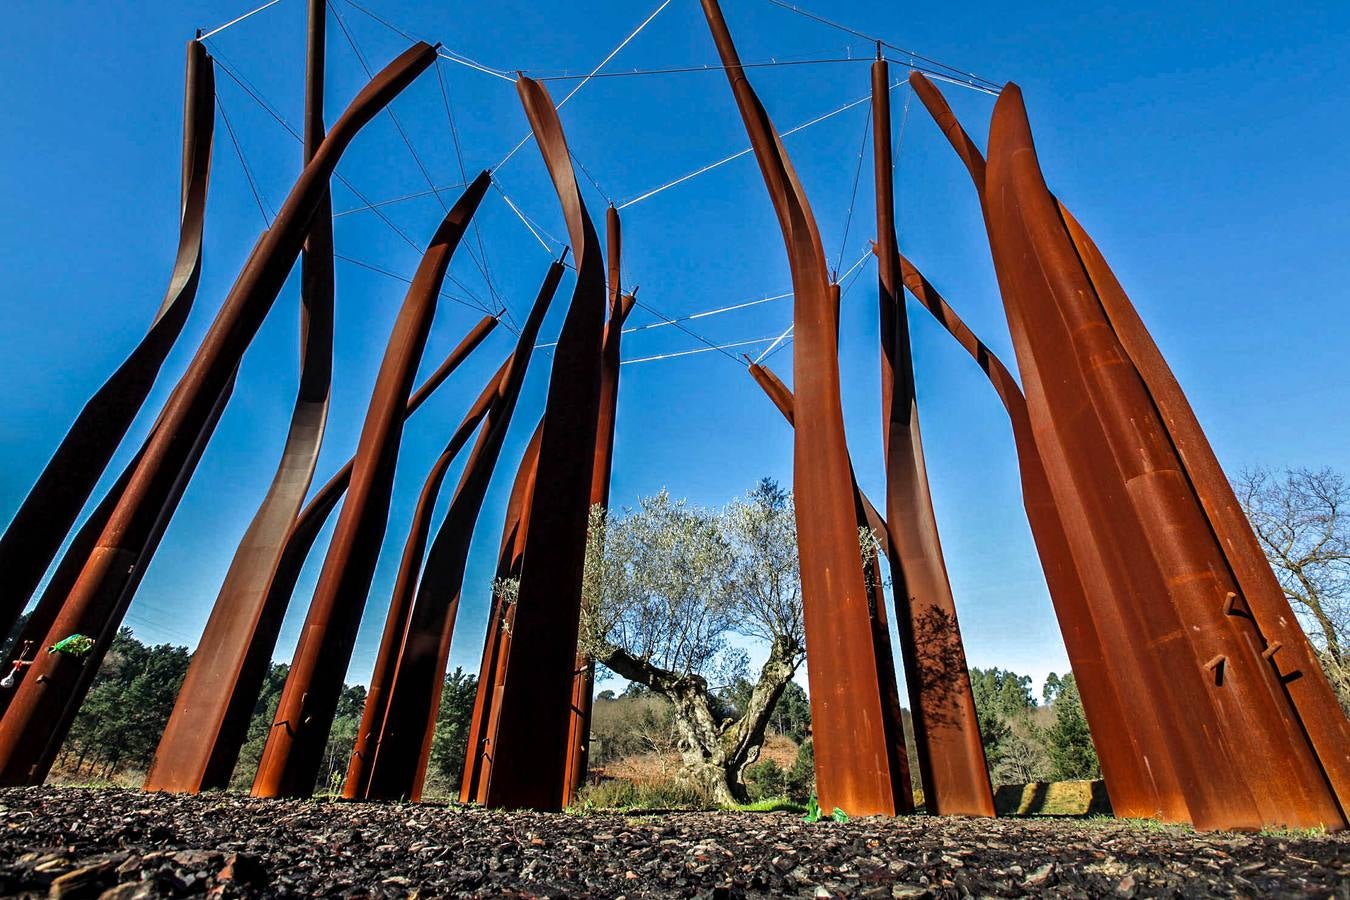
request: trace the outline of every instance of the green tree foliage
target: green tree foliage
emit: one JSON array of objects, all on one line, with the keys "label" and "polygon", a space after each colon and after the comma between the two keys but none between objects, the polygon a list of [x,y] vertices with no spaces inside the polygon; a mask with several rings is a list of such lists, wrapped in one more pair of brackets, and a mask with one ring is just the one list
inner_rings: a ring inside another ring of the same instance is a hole
[{"label": "green tree foliage", "polygon": [[187,668],[189,656],[185,648],[165,644],[149,647],[137,640],[129,628],[121,628],[115,638],[68,735],[60,765],[72,766],[80,776],[110,777],[119,772],[130,770],[144,771],[149,765]]},{"label": "green tree foliage", "polygon": [[1058,780],[1095,778],[1100,776],[1100,765],[1091,737],[1074,676],[1067,673],[1062,679],[1057,679],[1059,686],[1051,702],[1053,722],[1045,731],[1046,746],[1052,763],[1051,776]]},{"label": "green tree foliage", "polygon": [[271,663],[250,720],[246,741],[240,752],[230,783],[231,789],[246,791],[251,787],[270,731],[277,706],[289,669],[288,665]]},{"label": "green tree foliage", "polygon": [[432,743],[424,796],[435,794],[457,795],[463,772],[466,755],[468,730],[477,691],[478,680],[476,675],[465,673],[459,666],[444,679]]},{"label": "green tree foliage", "polygon": [[785,787],[787,797],[795,802],[804,803],[816,793],[813,742],[809,737],[800,744],[793,766],[786,772]]}]

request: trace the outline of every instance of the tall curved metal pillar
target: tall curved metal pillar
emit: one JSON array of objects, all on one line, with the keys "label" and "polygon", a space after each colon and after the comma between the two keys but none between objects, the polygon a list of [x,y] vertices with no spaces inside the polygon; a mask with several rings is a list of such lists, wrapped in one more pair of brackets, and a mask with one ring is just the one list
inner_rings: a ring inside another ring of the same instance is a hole
[{"label": "tall curved metal pillar", "polygon": [[[607,257],[609,300],[609,316],[603,340],[600,397],[594,464],[592,471],[591,505],[607,511],[610,491],[621,357],[620,348],[623,326],[636,301],[634,295],[621,293],[621,225],[617,210],[611,205],[607,210]],[[562,802],[564,807],[569,806],[584,783],[588,765],[590,728],[594,686],[594,662],[579,651],[575,659],[569,724],[567,769],[565,775],[566,793]]]},{"label": "tall curved metal pillar", "polygon": [[187,47],[179,243],[169,285],[151,328],[124,362],[86,403],[0,538],[0,634],[8,635],[51,563],[149,393],[165,359],[177,339],[193,305],[201,273],[203,228],[211,159],[214,117],[214,65],[202,42],[193,39]]},{"label": "tall curved metal pillar", "polygon": [[[870,553],[864,563],[869,598],[869,609],[878,680],[883,694],[883,714],[890,764],[907,786],[911,784],[910,768],[903,730],[903,722],[889,629],[885,611],[885,599],[878,553]],[[891,552],[889,530],[885,520],[859,487],[850,467],[856,517],[855,533],[859,535],[864,528],[877,540],[879,553],[889,556]],[[748,371],[783,415],[789,425],[795,427],[795,399],[789,388],[767,367],[751,362]],[[897,796],[897,813],[908,813],[914,811],[913,792],[908,790]]]},{"label": "tall curved metal pillar", "polygon": [[[145,783],[146,790],[197,791],[202,787],[204,722],[194,713],[209,712],[213,699],[226,694],[218,680],[224,668],[230,677],[238,674],[228,660],[247,644],[257,623],[267,588],[313,477],[329,411],[332,364],[334,277],[331,197],[325,194],[317,209],[301,258],[301,350],[299,383],[288,434],[274,479],[237,549],[190,665],[174,709],[188,714],[171,717],[160,747]],[[309,0],[304,164],[312,160],[324,136],[323,101],[326,0]],[[173,751],[185,740],[194,750],[182,755]]]},{"label": "tall curved metal pillar", "polygon": [[387,525],[389,504],[402,433],[403,400],[413,383],[435,313],[439,291],[455,251],[491,180],[485,171],[474,180],[446,216],[429,243],[396,320],[375,385],[355,457],[352,481],[322,568],[251,793],[258,797],[307,796],[313,789]]},{"label": "tall curved metal pillar", "polygon": [[722,14],[715,0],[700,0],[777,215],[790,264],[794,294],[796,422],[794,433],[794,480],[813,725],[818,736],[815,746],[818,795],[824,808],[839,807],[851,815],[893,814],[900,810],[911,787],[892,763],[884,721],[885,691],[879,681],[868,596],[856,532],[839,384],[836,310],[819,235],[806,196],[767,115],[746,78]]},{"label": "tall curved metal pillar", "polygon": [[[510,356],[489,380],[452,435],[441,455],[435,460],[425,480],[414,510],[391,597],[375,665],[371,678],[343,790],[345,799],[366,799],[371,770],[387,711],[388,694],[399,662],[399,652],[405,638],[437,500],[449,467],[487,414],[511,363]],[[407,793],[394,799],[407,799]]]},{"label": "tall curved metal pillar", "polygon": [[366,759],[354,757],[345,790],[367,799],[420,799],[473,532],[520,394],[541,324],[565,271],[560,261],[550,267],[513,352],[496,379],[479,434],[441,526],[429,548],[416,591],[390,654],[395,660],[378,699],[372,680],[370,732],[364,732]]},{"label": "tall curved metal pillar", "polygon": [[[320,488],[298,516],[286,540],[266,592],[253,629],[244,645],[233,648],[238,655],[228,659],[217,652],[205,657],[201,645],[192,658],[214,659],[222,664],[215,674],[202,680],[212,687],[188,694],[186,681],[178,696],[151,768],[157,782],[146,789],[181,791],[224,789],[228,787],[271,661],[272,655],[300,573],[318,536],[350,484],[353,463],[351,459]],[[486,316],[447,356],[443,362],[406,401],[404,419],[411,417],[496,326],[497,319]],[[171,771],[159,758],[167,754],[178,758]]]},{"label": "tall curved metal pillar", "polygon": [[872,65],[872,106],[880,320],[882,423],[887,483],[886,504],[897,620],[926,809],[935,814],[994,816],[993,796],[953,596],[944,561],[927,477],[916,399],[912,359],[894,219],[889,68],[880,57]]},{"label": "tall curved metal pillar", "polygon": [[[1262,654],[1264,641],[1240,603],[1236,581],[1146,386],[1121,346],[1041,174],[1019,90],[1011,84],[1000,95],[991,125],[986,188],[990,239],[1005,304],[1020,316],[1024,331],[1013,336],[1028,386],[1029,409],[1038,442],[1092,440],[1095,452],[1066,454],[1068,466],[1103,502],[1112,501],[1110,524],[1117,529],[1117,544],[1144,559],[1163,589],[1136,597],[1154,621],[1166,615],[1181,626],[1153,652],[1170,653],[1180,666],[1169,688],[1175,714],[1191,719],[1207,705],[1218,727],[1192,743],[1197,764],[1207,751],[1209,768],[1201,780],[1182,782],[1196,824],[1203,827],[1299,826],[1345,822],[1276,670]],[[1056,370],[1056,378],[1041,378],[1036,364]]]},{"label": "tall curved metal pillar", "polygon": [[517,80],[517,89],[561,205],[577,267],[577,283],[556,346],[543,419],[536,479],[548,489],[533,492],[528,520],[522,520],[524,548],[513,630],[490,734],[494,751],[484,776],[487,806],[559,810],[564,793],[570,698],[580,612],[580,599],[591,492],[590,478],[577,476],[592,471],[596,440],[605,306],[605,277],[598,237],[579,192],[561,123],[546,88],[523,76]]},{"label": "tall curved metal pillar", "polygon": [[[490,758],[490,728],[499,686],[505,646],[509,641],[509,613],[503,600],[494,589],[491,602],[476,693],[467,736],[465,768],[462,776],[460,797],[461,803],[482,802],[483,775]],[[519,464],[508,503],[495,578],[496,584],[519,577],[523,522],[528,518],[528,506],[532,496],[542,429],[542,419],[536,427]]]},{"label": "tall curved metal pillar", "polygon": [[1160,800],[1145,747],[1157,745],[1159,709],[1156,699],[1112,670],[1089,605],[1085,581],[1078,570],[1032,434],[1026,401],[1011,371],[971,331],[916,267],[901,254],[899,260],[904,285],[984,370],[1009,415],[1018,463],[1024,506],[1094,742],[1115,816],[1126,818],[1147,818],[1160,816],[1167,807]]},{"label": "tall curved metal pillar", "polygon": [[[298,179],[273,224],[260,239],[188,369],[163,412],[135,472],[52,628],[61,637],[74,633],[102,635],[100,657],[125,606],[124,592],[147,562],[143,548],[171,516],[176,505],[175,486],[186,483],[195,467],[194,449],[210,437],[218,407],[233,379],[241,358],[275,300],[299,254],[334,167],[359,130],[435,59],[435,49],[420,42],[380,72],[349,106]],[[52,711],[83,699],[72,691],[86,662],[64,654],[39,654],[0,724],[0,785],[25,783],[60,719]]]},{"label": "tall curved metal pillar", "polygon": [[1061,215],[1112,327],[1150,393],[1216,537],[1239,584],[1239,592],[1260,632],[1270,659],[1290,697],[1342,811],[1350,813],[1350,723],[1339,704],[1316,655],[1275,576],[1232,489],[1178,382],[1095,244],[1069,212],[1060,204]]}]

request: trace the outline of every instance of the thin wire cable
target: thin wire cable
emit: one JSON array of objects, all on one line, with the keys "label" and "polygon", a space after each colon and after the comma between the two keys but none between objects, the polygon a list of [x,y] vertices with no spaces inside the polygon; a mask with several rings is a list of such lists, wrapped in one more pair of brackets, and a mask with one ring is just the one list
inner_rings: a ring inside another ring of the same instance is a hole
[{"label": "thin wire cable", "polygon": [[[509,73],[491,68],[455,51],[451,50],[442,43],[437,49],[438,56],[507,81],[514,83],[515,79],[510,77]],[[344,0],[347,4],[393,32],[410,41],[416,42],[422,40],[365,7],[350,0]]]},{"label": "thin wire cable", "polygon": [[708,339],[693,331],[676,319],[669,316],[643,301],[635,300],[636,305],[679,329],[712,349],[720,350],[725,355],[739,366],[742,366],[740,362],[735,356]]},{"label": "thin wire cable", "polygon": [[[374,264],[359,259],[335,252],[334,258],[346,262],[409,285],[413,283],[411,279]],[[469,299],[451,294],[443,290],[438,293],[440,297],[444,298],[481,312],[488,312]]]},{"label": "thin wire cable", "polygon": [[544,238],[531,222],[502,189],[494,178],[492,184],[499,194],[509,207],[550,256],[554,255],[555,250]]},{"label": "thin wire cable", "polygon": [[771,337],[740,341],[700,348],[626,360],[621,361],[620,365],[628,365],[676,358],[716,351],[721,352],[737,363],[738,367],[743,367],[742,363],[735,355],[728,352],[730,349],[764,343],[770,341]]},{"label": "thin wire cable", "polygon": [[846,248],[856,202],[864,156],[867,144],[869,129],[872,119],[870,109],[864,120],[864,124],[849,204],[842,238],[834,269],[837,273],[841,267],[844,253]]},{"label": "thin wire cable", "polygon": [[[753,152],[753,148],[747,147],[742,150],[707,165],[667,183],[652,189],[620,204],[615,208],[622,210],[676,186],[749,154]],[[831,118],[870,100],[870,93],[800,124],[780,134],[779,138],[785,138]],[[891,85],[891,91],[905,82],[898,81]]]},{"label": "thin wire cable", "polygon": [[[605,79],[660,75],[697,73],[725,71],[728,67],[721,65],[695,65],[640,69],[596,74],[590,76],[561,74],[541,77],[534,79],[541,82],[568,81],[591,78]],[[739,68],[746,69],[843,63],[872,62],[866,57],[829,57],[792,60],[773,59],[765,61],[742,63]]]},{"label": "thin wire cable", "polygon": [[[787,327],[778,337],[770,347],[765,349],[753,363],[758,364],[777,350],[782,342],[791,335],[795,327],[795,322]],[[836,278],[836,284],[857,273],[866,262],[873,255],[870,246],[849,269],[842,275]],[[846,293],[846,291],[841,293],[841,302]]]},{"label": "thin wire cable", "polygon": [[[792,291],[780,294],[766,297],[677,317],[673,320],[663,320],[623,329],[622,333],[626,335],[649,330],[666,327],[682,322],[692,321],[784,299],[793,297]],[[556,346],[556,342],[543,344],[537,344],[535,349],[546,349]]]},{"label": "thin wire cable", "polygon": [[375,202],[370,205],[360,205],[334,213],[334,218],[344,217],[357,213],[370,211],[374,208],[394,205],[421,198],[430,196],[438,191],[448,191],[464,187],[466,183],[462,182],[454,184],[440,186],[432,190],[425,190]]},{"label": "thin wire cable", "polygon": [[516,84],[516,79],[507,74],[490,68],[467,59],[445,52],[443,48],[436,52],[439,57],[466,67],[498,78]]},{"label": "thin wire cable", "polygon": [[896,51],[924,61],[930,64],[964,76],[996,90],[1002,87],[994,81],[906,49],[877,37],[831,20],[781,0],[766,0],[771,4],[832,28],[889,48]]},{"label": "thin wire cable", "polygon": [[199,35],[196,39],[199,41],[203,41],[248,18],[282,1],[280,0],[268,0],[270,1],[257,8],[238,17],[203,34]]},{"label": "thin wire cable", "polygon": [[[592,79],[658,15],[670,4],[671,0],[662,0],[659,6],[625,38],[586,76],[555,106],[559,110],[583,88]],[[497,165],[492,167],[492,171],[497,171],[509,161],[533,136],[532,131],[525,135]]]},{"label": "thin wire cable", "polygon": [[215,92],[216,103],[221,112],[222,119],[239,160],[248,184],[266,226],[270,229],[272,216],[270,216],[246,159],[239,141],[224,107],[219,92]]}]

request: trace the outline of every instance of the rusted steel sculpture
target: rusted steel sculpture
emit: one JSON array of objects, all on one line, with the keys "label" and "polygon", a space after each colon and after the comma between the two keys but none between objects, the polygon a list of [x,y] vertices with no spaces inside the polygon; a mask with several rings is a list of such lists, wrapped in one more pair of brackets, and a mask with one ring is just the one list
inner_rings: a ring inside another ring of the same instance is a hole
[{"label": "rusted steel sculpture", "polygon": [[204,46],[195,39],[188,43],[187,52],[179,241],[169,286],[147,334],[110,378],[89,398],[0,539],[0,634],[8,634],[44,575],[146,398],[193,305],[201,273],[203,228],[210,168],[214,118],[214,65]]},{"label": "rusted steel sculpture", "polygon": [[312,791],[336,708],[385,531],[403,425],[403,400],[412,386],[434,316],[439,292],[454,252],[489,185],[491,177],[483,171],[450,210],[429,243],[395,323],[377,379],[356,454],[351,485],[326,556],[252,790],[254,796],[306,796]]},{"label": "rusted steel sculpture", "polygon": [[930,813],[994,816],[993,798],[953,596],[943,557],[926,471],[916,399],[913,366],[894,219],[889,66],[879,57],[872,65],[872,104],[881,354],[881,398],[887,493],[886,502],[898,630],[926,808]]},{"label": "rusted steel sculpture", "polygon": [[570,697],[579,623],[582,579],[591,488],[590,478],[577,476],[592,471],[596,440],[605,306],[605,277],[598,238],[579,191],[559,117],[545,87],[522,76],[516,86],[562,207],[577,268],[577,281],[556,348],[543,420],[537,464],[537,482],[548,487],[532,494],[528,519],[522,521],[523,551],[513,630],[491,732],[493,753],[484,776],[486,805],[507,808],[559,809],[564,798]]},{"label": "rusted steel sculpture", "polygon": [[[591,482],[591,506],[608,510],[612,470],[621,354],[620,349],[623,326],[636,301],[632,294],[623,294],[621,286],[621,225],[617,210],[611,204],[606,213],[609,316],[603,340],[600,397],[595,451]],[[569,806],[584,783],[588,762],[589,739],[594,686],[594,662],[579,651],[575,659],[569,725],[567,767],[565,777],[567,792],[562,805]]]},{"label": "rusted steel sculpture", "polygon": [[416,593],[401,617],[404,627],[392,626],[396,635],[387,646],[396,663],[384,672],[378,698],[374,679],[357,747],[365,756],[353,757],[344,794],[371,799],[419,799],[429,758],[441,692],[474,529],[519,397],[541,324],[565,271],[561,261],[552,264],[518,338],[516,349],[495,378],[492,393],[484,398],[485,416],[476,441],[444,519],[428,551]]},{"label": "rusted steel sculpture", "polygon": [[[223,669],[237,678],[237,669],[230,664],[253,635],[272,576],[313,477],[328,414],[332,371],[334,278],[331,198],[326,194],[320,202],[301,256],[301,352],[299,385],[281,461],[268,491],[236,551],[187,674],[161,745],[146,781],[146,790],[200,791],[206,747],[203,713],[209,716],[215,701],[227,695],[219,681]],[[324,136],[323,102],[326,0],[309,0],[304,140],[304,163],[312,161]],[[185,742],[194,746],[192,751],[177,753],[173,749]]]},{"label": "rusted steel sculpture", "polygon": [[461,803],[483,802],[485,786],[483,775],[490,761],[492,725],[501,683],[506,651],[509,647],[511,621],[514,615],[514,603],[508,603],[496,589],[519,576],[523,547],[522,524],[528,517],[528,509],[533,490],[542,430],[542,419],[535,429],[520,462],[508,502],[498,560],[476,695],[468,729],[465,764],[460,793]]},{"label": "rusted steel sculpture", "polygon": [[[890,540],[886,522],[860,488],[850,466],[856,518],[856,533],[860,536],[864,529],[876,538],[876,551],[866,552],[860,543],[860,552],[864,552],[864,570],[869,599],[869,609],[878,681],[883,692],[883,711],[890,765],[906,783],[910,784],[910,768],[904,737],[900,702],[887,619],[879,555],[890,555]],[[791,426],[795,428],[795,400],[793,394],[771,369],[749,361],[750,373]],[[897,813],[908,813],[914,810],[912,791],[897,797]]]},{"label": "rusted steel sculpture", "polygon": [[[1041,178],[1019,90],[1010,84],[996,105],[987,171],[967,138],[963,154],[981,192],[994,258],[1023,377],[1031,423],[1057,505],[1065,515],[1068,537],[1082,568],[1105,564],[1101,591],[1089,597],[1102,634],[1116,652],[1110,673],[1131,679],[1157,697],[1169,698],[1159,746],[1146,746],[1165,806],[1203,828],[1344,821],[1278,672],[1263,652],[1264,640],[1237,591],[1238,582],[1146,382],[1126,352],[1059,209]],[[949,138],[960,133],[951,118],[943,124]]]},{"label": "rusted steel sculpture", "polygon": [[136,469],[52,628],[53,641],[74,633],[104,636],[91,656],[81,660],[65,654],[39,654],[0,724],[0,784],[24,784],[61,719],[53,711],[84,699],[72,691],[86,665],[96,667],[126,606],[125,589],[136,581],[147,560],[145,550],[172,515],[179,493],[196,467],[195,451],[209,438],[219,406],[232,382],[241,358],[275,300],[299,254],[334,167],[358,131],[435,59],[435,48],[419,42],[379,73],[341,116],[313,159],[303,170],[272,226],[263,234],[188,369],[165,408]]},{"label": "rusted steel sculpture", "polygon": [[[244,642],[229,649],[234,655],[227,658],[217,651],[210,656],[221,664],[217,671],[202,679],[210,687],[189,693],[187,680],[180,691],[150,772],[155,783],[146,789],[187,792],[227,788],[235,767],[295,587],[311,548],[350,484],[353,463],[351,459],[318,490],[296,520],[288,536],[251,633]],[[417,411],[494,328],[498,320],[486,316],[407,400],[404,415],[405,420]],[[200,644],[193,661],[206,650]]]},{"label": "rusted steel sculpture", "polygon": [[898,256],[904,285],[984,370],[1009,415],[1018,462],[1024,506],[1102,769],[1115,816],[1141,819],[1158,815],[1161,809],[1139,735],[1156,734],[1156,721],[1161,711],[1154,697],[1141,693],[1121,697],[1117,678],[1112,677],[1098,631],[1090,611],[1084,582],[1079,573],[1032,434],[1026,401],[1014,377],[1001,360],[979,340],[916,267],[902,255]]},{"label": "rusted steel sculpture", "polygon": [[1241,507],[1188,401],[1143,323],[1096,246],[1066,208],[1058,204],[1064,221],[1114,331],[1151,395],[1222,550],[1225,554],[1248,610],[1260,632],[1270,659],[1289,695],[1343,814],[1350,812],[1350,726],[1315,654],[1270,566]]},{"label": "rusted steel sculpture", "polygon": [[884,724],[885,690],[880,684],[868,598],[856,530],[856,510],[852,501],[849,457],[844,437],[837,352],[837,312],[819,236],[806,196],[767,115],[746,78],[722,14],[715,0],[700,0],[780,223],[791,269],[794,294],[796,421],[794,432],[794,490],[798,512],[798,539],[807,640],[813,726],[818,736],[815,747],[819,801],[826,808],[839,807],[852,815],[893,814],[902,809],[910,785],[892,761],[891,741]]}]

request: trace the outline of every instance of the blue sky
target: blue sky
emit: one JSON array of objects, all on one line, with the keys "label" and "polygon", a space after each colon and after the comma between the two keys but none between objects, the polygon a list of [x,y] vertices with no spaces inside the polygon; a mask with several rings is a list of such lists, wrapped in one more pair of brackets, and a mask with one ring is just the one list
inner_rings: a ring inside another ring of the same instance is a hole
[{"label": "blue sky", "polygon": [[[1343,353],[1350,330],[1346,255],[1350,5],[1170,2],[911,5],[816,0],[815,11],[963,69],[1023,87],[1047,178],[1104,250],[1182,382],[1224,465],[1350,467],[1350,412]],[[141,3],[11,2],[0,44],[6,126],[0,134],[0,317],[0,522],[10,517],[78,409],[143,334],[164,290],[176,239],[184,41],[251,9],[252,3],[148,0]],[[921,416],[937,514],[971,663],[1042,676],[1067,665],[1020,503],[1010,432],[995,396],[971,361],[911,303]],[[280,452],[295,388],[298,279],[293,276],[245,360],[238,389],[127,618],[146,640],[195,644],[237,542],[262,497]],[[791,435],[740,366],[713,352],[624,367],[612,502],[621,506],[660,489],[719,506],[768,475],[790,483]],[[785,292],[789,276],[774,218],[753,160],[748,156],[625,210],[625,284],[663,314],[682,315]],[[562,111],[571,147],[601,188],[582,181],[598,222],[607,196],[622,202],[746,146],[725,78],[718,72],[594,79]],[[1013,362],[976,201],[963,170],[919,104],[894,91],[900,245],[1004,361]],[[398,0],[361,3],[406,30],[495,68],[548,76],[586,73],[657,6],[608,0],[561,6],[529,0],[451,6]],[[404,284],[339,261],[334,402],[316,485],[351,454]],[[202,285],[190,323],[110,473],[121,468],[195,348],[264,222],[218,119]],[[511,347],[501,328],[407,428],[389,531],[349,678],[368,678],[409,516],[424,474],[480,385]],[[864,167],[851,222],[848,212],[867,106],[862,105],[787,139],[831,254],[851,266],[872,236],[870,160]],[[212,38],[210,48],[294,124],[301,122],[304,2],[285,0]],[[841,354],[850,445],[864,490],[882,499],[874,272],[870,263],[844,301]],[[477,667],[494,549],[514,468],[542,403],[550,359],[538,354],[475,539],[451,664]],[[746,61],[870,57],[871,45],[759,0],[728,0],[723,6]],[[469,175],[498,162],[528,128],[509,82],[444,62]],[[752,80],[781,131],[867,94],[865,62],[754,69]],[[299,145],[222,72],[218,91],[270,210],[279,205],[299,167]],[[479,213],[493,280],[519,319],[551,258],[497,195]],[[675,0],[606,69],[713,65],[716,56],[695,0]],[[370,199],[405,196],[427,186],[389,119],[382,116],[358,138],[339,170]],[[429,72],[393,105],[438,186],[461,181],[435,75]],[[340,218],[337,251],[409,276],[419,254],[368,211]],[[508,194],[551,236],[565,231],[535,147],[527,145],[498,174]],[[689,323],[713,343],[774,337],[791,321],[786,300]],[[328,114],[331,122],[366,77],[330,13]],[[390,60],[407,42],[341,0],[343,19],[372,66]],[[422,371],[429,371],[480,315],[448,301],[438,315]],[[631,334],[624,355],[633,360],[702,346],[673,327]],[[442,215],[434,198],[388,206],[388,216],[421,245]],[[947,86],[947,97],[982,144],[993,98]],[[314,554],[276,655],[288,661],[322,555]],[[482,296],[482,277],[463,253],[452,272]],[[543,333],[556,334],[564,304],[556,304]],[[337,186],[335,208],[351,209],[356,198]],[[790,378],[790,347],[770,363]],[[548,82],[558,100],[577,82]]]}]

